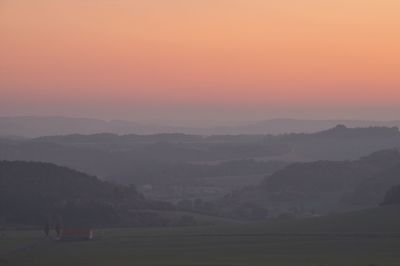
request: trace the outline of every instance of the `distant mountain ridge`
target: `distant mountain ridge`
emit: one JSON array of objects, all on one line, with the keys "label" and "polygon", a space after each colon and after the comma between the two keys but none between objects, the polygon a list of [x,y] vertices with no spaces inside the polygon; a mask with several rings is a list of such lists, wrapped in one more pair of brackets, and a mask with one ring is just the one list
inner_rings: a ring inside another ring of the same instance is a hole
[{"label": "distant mountain ridge", "polygon": [[0,136],[17,136],[33,138],[36,137],[54,135],[83,134],[114,133],[119,134],[135,133],[140,134],[149,134],[161,132],[175,132],[179,131],[179,128],[167,127],[152,125],[147,125],[130,121],[116,120],[107,121],[99,119],[87,118],[55,117],[33,117],[0,117]]},{"label": "distant mountain ridge", "polygon": [[299,161],[306,162],[318,160],[331,160],[335,161],[352,160],[380,150],[400,148],[400,132],[398,128],[375,127],[359,128],[350,128],[340,125],[330,129],[314,133],[297,133],[277,135],[212,135],[208,136],[170,133],[166,134],[142,135],[134,134],[120,135],[108,133],[85,135],[76,134],[68,135],[60,135],[21,140],[14,140],[0,139],[0,159],[9,160],[31,160],[49,162],[70,167],[88,173],[103,177],[119,173],[123,170],[128,172],[138,164],[148,164],[145,162],[180,163],[214,163],[222,161],[256,159],[254,160],[288,162]]},{"label": "distant mountain ridge", "polygon": [[312,133],[328,129],[340,124],[350,127],[368,127],[372,126],[383,127],[389,127],[400,126],[400,121],[384,121],[350,120],[312,120],[290,119],[274,119],[232,126],[226,126],[202,128],[166,125],[147,124],[123,120],[112,120],[108,121],[99,119],[87,118],[76,118],[56,116],[43,117],[39,116],[22,116],[18,117],[0,117],[0,136],[17,136],[30,138],[44,136],[54,135],[85,134],[112,133],[117,134],[145,134],[174,133],[197,134],[201,135],[222,134],[270,134],[301,133]]},{"label": "distant mountain ridge", "polygon": [[400,121],[397,120],[389,121],[361,120],[348,120],[344,119],[326,120],[292,119],[271,119],[263,121],[250,123],[246,125],[242,125],[233,127],[219,127],[214,129],[217,133],[224,134],[228,132],[240,132],[240,134],[270,134],[275,135],[279,134],[302,133],[313,133],[326,130],[334,127],[338,125],[342,125],[351,128],[381,127],[396,127],[400,126]]}]

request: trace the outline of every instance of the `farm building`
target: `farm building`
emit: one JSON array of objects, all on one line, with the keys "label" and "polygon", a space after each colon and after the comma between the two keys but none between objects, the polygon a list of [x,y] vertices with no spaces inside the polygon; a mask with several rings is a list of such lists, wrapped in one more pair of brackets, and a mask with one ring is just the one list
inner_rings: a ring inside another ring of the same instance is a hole
[{"label": "farm building", "polygon": [[84,241],[93,240],[94,234],[94,233],[93,229],[87,228],[64,228],[62,229],[61,229],[57,237],[57,240],[64,241]]}]

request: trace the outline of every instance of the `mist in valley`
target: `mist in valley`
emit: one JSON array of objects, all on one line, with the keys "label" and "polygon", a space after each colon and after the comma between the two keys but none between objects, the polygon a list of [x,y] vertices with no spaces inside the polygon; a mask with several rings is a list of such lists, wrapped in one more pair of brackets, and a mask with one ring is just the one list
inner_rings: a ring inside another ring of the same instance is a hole
[{"label": "mist in valley", "polygon": [[400,74],[399,1],[388,0],[372,1],[350,0],[345,1],[173,0],[56,1],[0,0],[0,266],[111,266],[400,266]]}]

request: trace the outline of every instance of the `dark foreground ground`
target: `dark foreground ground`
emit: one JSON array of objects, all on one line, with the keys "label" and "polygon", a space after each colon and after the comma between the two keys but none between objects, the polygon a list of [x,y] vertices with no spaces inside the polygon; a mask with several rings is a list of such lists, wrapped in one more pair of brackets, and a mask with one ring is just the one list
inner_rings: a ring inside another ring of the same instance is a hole
[{"label": "dark foreground ground", "polygon": [[96,230],[96,240],[85,242],[56,242],[44,239],[41,232],[35,231],[8,231],[0,240],[1,265],[17,265],[28,266],[37,265],[50,266],[58,265],[62,266],[83,265],[109,266],[130,265],[206,266],[251,265],[258,266],[347,266],[400,266],[400,234],[392,233],[289,233],[257,233],[240,230],[241,226],[230,228],[212,228],[118,229]]}]

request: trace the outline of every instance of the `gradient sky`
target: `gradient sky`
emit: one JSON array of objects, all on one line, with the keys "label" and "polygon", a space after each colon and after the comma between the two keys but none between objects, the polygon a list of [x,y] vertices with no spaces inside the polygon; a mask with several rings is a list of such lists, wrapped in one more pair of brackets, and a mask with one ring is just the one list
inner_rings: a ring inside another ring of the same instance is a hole
[{"label": "gradient sky", "polygon": [[0,0],[0,115],[60,115],[141,120],[250,120],[281,117],[316,118],[358,118],[395,119],[400,112],[400,0],[394,0],[34,0]]}]

